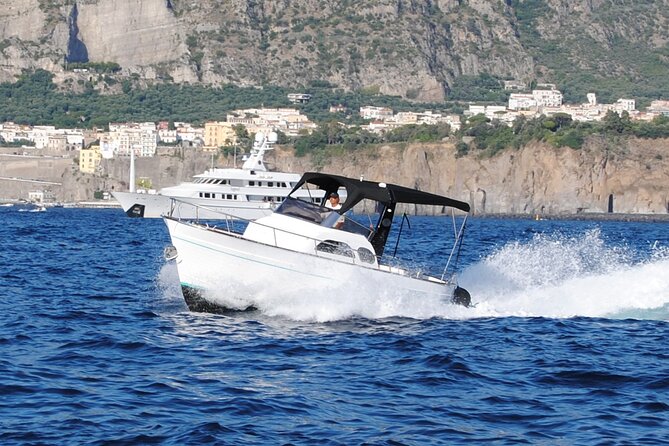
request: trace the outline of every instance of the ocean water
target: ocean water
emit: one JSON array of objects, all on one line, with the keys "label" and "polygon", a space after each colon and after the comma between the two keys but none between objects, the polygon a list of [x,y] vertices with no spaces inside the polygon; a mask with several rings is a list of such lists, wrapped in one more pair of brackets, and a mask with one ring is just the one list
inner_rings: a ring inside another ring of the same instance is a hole
[{"label": "ocean water", "polygon": [[[175,267],[161,255],[169,240],[162,221],[129,219],[119,210],[54,209],[41,213],[23,213],[0,207],[0,445],[252,444],[411,445],[444,444],[652,445],[669,444],[669,227],[666,223],[592,222],[471,219],[459,263],[460,283],[472,293],[474,308],[379,295],[362,284],[359,296],[342,296],[341,303],[324,302],[315,294],[265,302],[259,312],[224,316],[190,313],[182,301]],[[429,255],[442,268],[443,247],[432,243],[445,228],[444,219],[415,217],[409,230],[426,242],[416,246],[399,244],[401,249]]]}]

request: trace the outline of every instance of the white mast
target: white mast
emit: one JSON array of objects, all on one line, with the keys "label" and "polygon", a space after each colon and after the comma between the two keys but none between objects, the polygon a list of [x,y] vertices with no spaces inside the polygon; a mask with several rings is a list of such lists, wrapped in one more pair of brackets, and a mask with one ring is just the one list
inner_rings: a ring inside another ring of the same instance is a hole
[{"label": "white mast", "polygon": [[135,165],[134,150],[134,146],[132,146],[130,152],[130,169],[129,188],[129,192],[133,193],[136,191],[135,182]]}]

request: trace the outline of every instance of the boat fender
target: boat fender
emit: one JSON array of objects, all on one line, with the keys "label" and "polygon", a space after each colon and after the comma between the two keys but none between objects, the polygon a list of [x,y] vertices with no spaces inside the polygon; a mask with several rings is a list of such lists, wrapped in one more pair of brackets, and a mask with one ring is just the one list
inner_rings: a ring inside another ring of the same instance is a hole
[{"label": "boat fender", "polygon": [[461,305],[465,307],[471,307],[471,296],[469,292],[465,289],[459,286],[457,286],[454,291],[451,301],[455,304]]}]

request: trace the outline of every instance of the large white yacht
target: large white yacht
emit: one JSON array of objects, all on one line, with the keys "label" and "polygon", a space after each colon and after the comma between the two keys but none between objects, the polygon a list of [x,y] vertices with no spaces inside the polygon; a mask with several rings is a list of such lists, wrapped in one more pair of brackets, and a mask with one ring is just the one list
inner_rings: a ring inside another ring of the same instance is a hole
[{"label": "large white yacht", "polygon": [[[270,214],[277,205],[288,195],[300,178],[301,174],[269,171],[263,161],[264,153],[272,149],[278,135],[272,132],[266,135],[262,133],[257,133],[252,150],[241,168],[213,168],[195,176],[192,182],[185,182],[175,186],[164,188],[157,192],[113,192],[114,196],[120,203],[127,215],[131,217],[156,218],[169,214],[183,218],[219,219],[221,211],[228,215],[247,220],[254,220]],[[321,203],[323,199],[322,194],[315,196],[304,190],[302,198],[308,198],[317,203]],[[131,159],[131,188],[134,183],[133,173],[134,167]]]}]

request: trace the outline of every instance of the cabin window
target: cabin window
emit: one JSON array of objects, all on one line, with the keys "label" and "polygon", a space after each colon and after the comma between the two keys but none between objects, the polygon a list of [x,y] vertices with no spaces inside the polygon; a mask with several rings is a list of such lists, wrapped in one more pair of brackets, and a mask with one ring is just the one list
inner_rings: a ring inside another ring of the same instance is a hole
[{"label": "cabin window", "polygon": [[204,198],[210,198],[210,193],[206,192],[205,194],[204,192]]},{"label": "cabin window", "polygon": [[203,193],[201,192],[199,192],[199,197],[202,198],[203,197]]},{"label": "cabin window", "polygon": [[255,181],[249,181],[249,186],[255,186]]},{"label": "cabin window", "polygon": [[331,240],[325,240],[317,245],[316,248],[317,251],[331,254],[339,255],[351,258],[354,258],[354,254],[353,251],[348,244],[342,242]]},{"label": "cabin window", "polygon": [[362,248],[358,248],[357,252],[359,257],[362,262],[373,264],[375,260],[375,255],[369,250],[367,248],[361,247]]},{"label": "cabin window", "polygon": [[274,186],[274,182],[268,182],[267,185],[268,183],[268,187],[272,187]]}]

